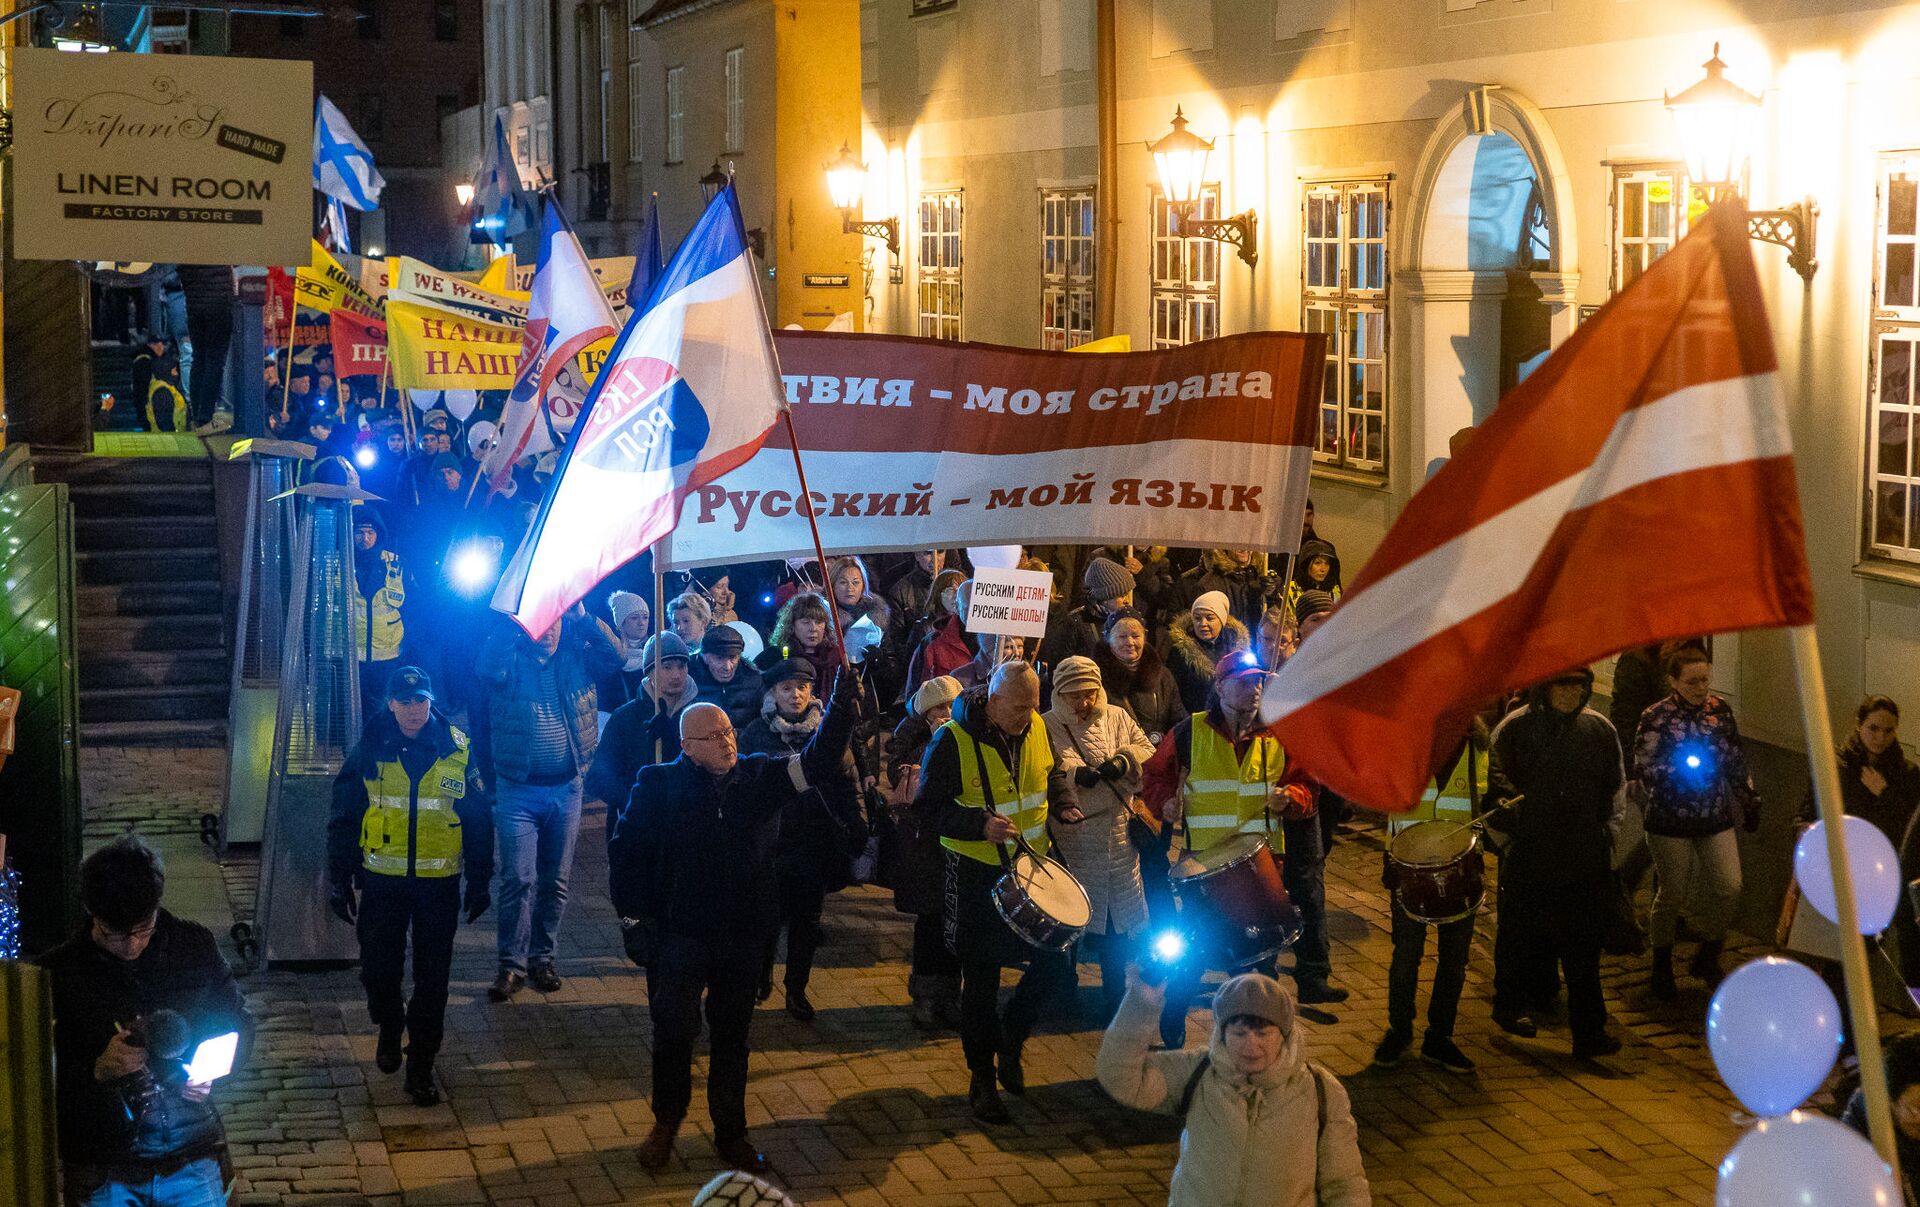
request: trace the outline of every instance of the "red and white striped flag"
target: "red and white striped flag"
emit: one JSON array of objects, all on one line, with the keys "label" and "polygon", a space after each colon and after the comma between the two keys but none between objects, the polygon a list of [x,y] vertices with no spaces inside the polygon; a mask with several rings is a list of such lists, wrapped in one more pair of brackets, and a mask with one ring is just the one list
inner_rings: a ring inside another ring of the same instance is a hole
[{"label": "red and white striped flag", "polygon": [[1417,802],[1441,753],[1455,749],[1474,712],[1492,698],[1633,646],[1699,633],[1812,623],[1813,607],[1788,430],[1779,399],[1776,360],[1741,207],[1721,204],[1687,238],[1595,316],[1506,398],[1461,452],[1416,494],[1332,615],[1266,687],[1261,716],[1305,769],[1347,798],[1377,809],[1401,812]]}]

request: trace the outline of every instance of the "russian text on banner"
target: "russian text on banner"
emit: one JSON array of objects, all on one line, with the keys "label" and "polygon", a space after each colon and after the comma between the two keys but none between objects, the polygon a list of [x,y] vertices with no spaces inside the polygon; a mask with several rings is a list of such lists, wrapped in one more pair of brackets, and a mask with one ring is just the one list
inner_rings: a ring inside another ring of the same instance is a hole
[{"label": "russian text on banner", "polygon": [[[1267,685],[1261,714],[1305,769],[1347,798],[1380,810],[1405,810],[1417,801],[1440,755],[1457,747],[1473,713],[1494,697],[1630,647],[1692,634],[1811,623],[1813,607],[1788,430],[1780,405],[1775,355],[1741,207],[1723,204],[1516,387],[1466,445],[1412,500],[1330,618]],[[1644,589],[1647,565],[1660,566],[1659,591]]]},{"label": "russian text on banner", "polygon": [[[824,545],[832,550],[867,552],[1021,543],[1093,543],[1225,546],[1287,553],[1297,544],[1308,484],[1324,352],[1322,335],[1273,332],[1241,334],[1171,349],[1090,356],[891,336],[782,331],[774,334]],[[784,430],[775,432],[765,447],[739,470],[693,493],[662,561],[677,567],[812,555],[805,500],[797,497]]]},{"label": "russian text on banner", "polygon": [[389,350],[391,382],[399,389],[509,389],[513,384],[521,334],[519,327],[496,323],[398,299],[397,294],[388,301],[386,332]]}]

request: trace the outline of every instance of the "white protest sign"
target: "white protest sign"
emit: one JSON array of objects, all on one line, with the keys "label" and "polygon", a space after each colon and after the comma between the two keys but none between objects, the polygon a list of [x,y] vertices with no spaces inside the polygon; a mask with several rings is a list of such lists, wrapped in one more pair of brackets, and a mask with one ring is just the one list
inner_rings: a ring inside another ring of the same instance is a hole
[{"label": "white protest sign", "polygon": [[1037,638],[1044,635],[1053,582],[1051,572],[977,567],[970,591],[965,627],[967,631]]},{"label": "white protest sign", "polygon": [[309,62],[206,56],[117,53],[97,54],[13,47],[13,253],[23,259],[303,266],[309,262],[312,230],[313,67]]}]

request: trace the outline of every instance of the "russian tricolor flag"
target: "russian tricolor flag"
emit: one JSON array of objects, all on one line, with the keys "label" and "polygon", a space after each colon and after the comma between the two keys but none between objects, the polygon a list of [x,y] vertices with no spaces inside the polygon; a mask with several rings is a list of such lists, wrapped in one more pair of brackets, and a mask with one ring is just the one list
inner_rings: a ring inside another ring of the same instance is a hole
[{"label": "russian tricolor flag", "polygon": [[712,201],[621,332],[578,419],[543,507],[496,590],[492,605],[537,637],[611,572],[675,527],[685,494],[743,464],[755,454],[784,407],[784,391],[734,191],[730,185]]}]

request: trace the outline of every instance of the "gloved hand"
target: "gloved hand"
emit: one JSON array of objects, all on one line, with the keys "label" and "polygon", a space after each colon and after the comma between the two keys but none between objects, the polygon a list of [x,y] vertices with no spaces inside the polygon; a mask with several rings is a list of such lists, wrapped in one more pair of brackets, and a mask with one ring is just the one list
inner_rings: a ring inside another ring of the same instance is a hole
[{"label": "gloved hand", "polygon": [[1098,769],[1083,765],[1075,769],[1074,776],[1076,785],[1082,788],[1090,788],[1099,783],[1102,777]]},{"label": "gloved hand", "polygon": [[1105,760],[1095,769],[1099,778],[1108,781],[1117,780],[1124,777],[1130,768],[1128,762],[1124,755],[1116,754]]},{"label": "gloved hand", "polygon": [[329,898],[329,907],[333,914],[349,925],[355,925],[357,921],[357,902],[353,888],[347,884],[335,884],[332,889]]},{"label": "gloved hand", "polygon": [[622,934],[623,947],[629,959],[638,967],[646,969],[655,957],[657,946],[657,936],[653,923],[646,919],[639,919],[629,926],[623,923]]},{"label": "gloved hand", "polygon": [[486,883],[473,883],[467,887],[464,894],[465,920],[468,925],[476,922],[490,906],[491,902]]},{"label": "gloved hand", "polygon": [[861,701],[861,684],[858,674],[843,664],[836,672],[832,689],[832,703],[834,707],[848,709],[858,712]]}]

